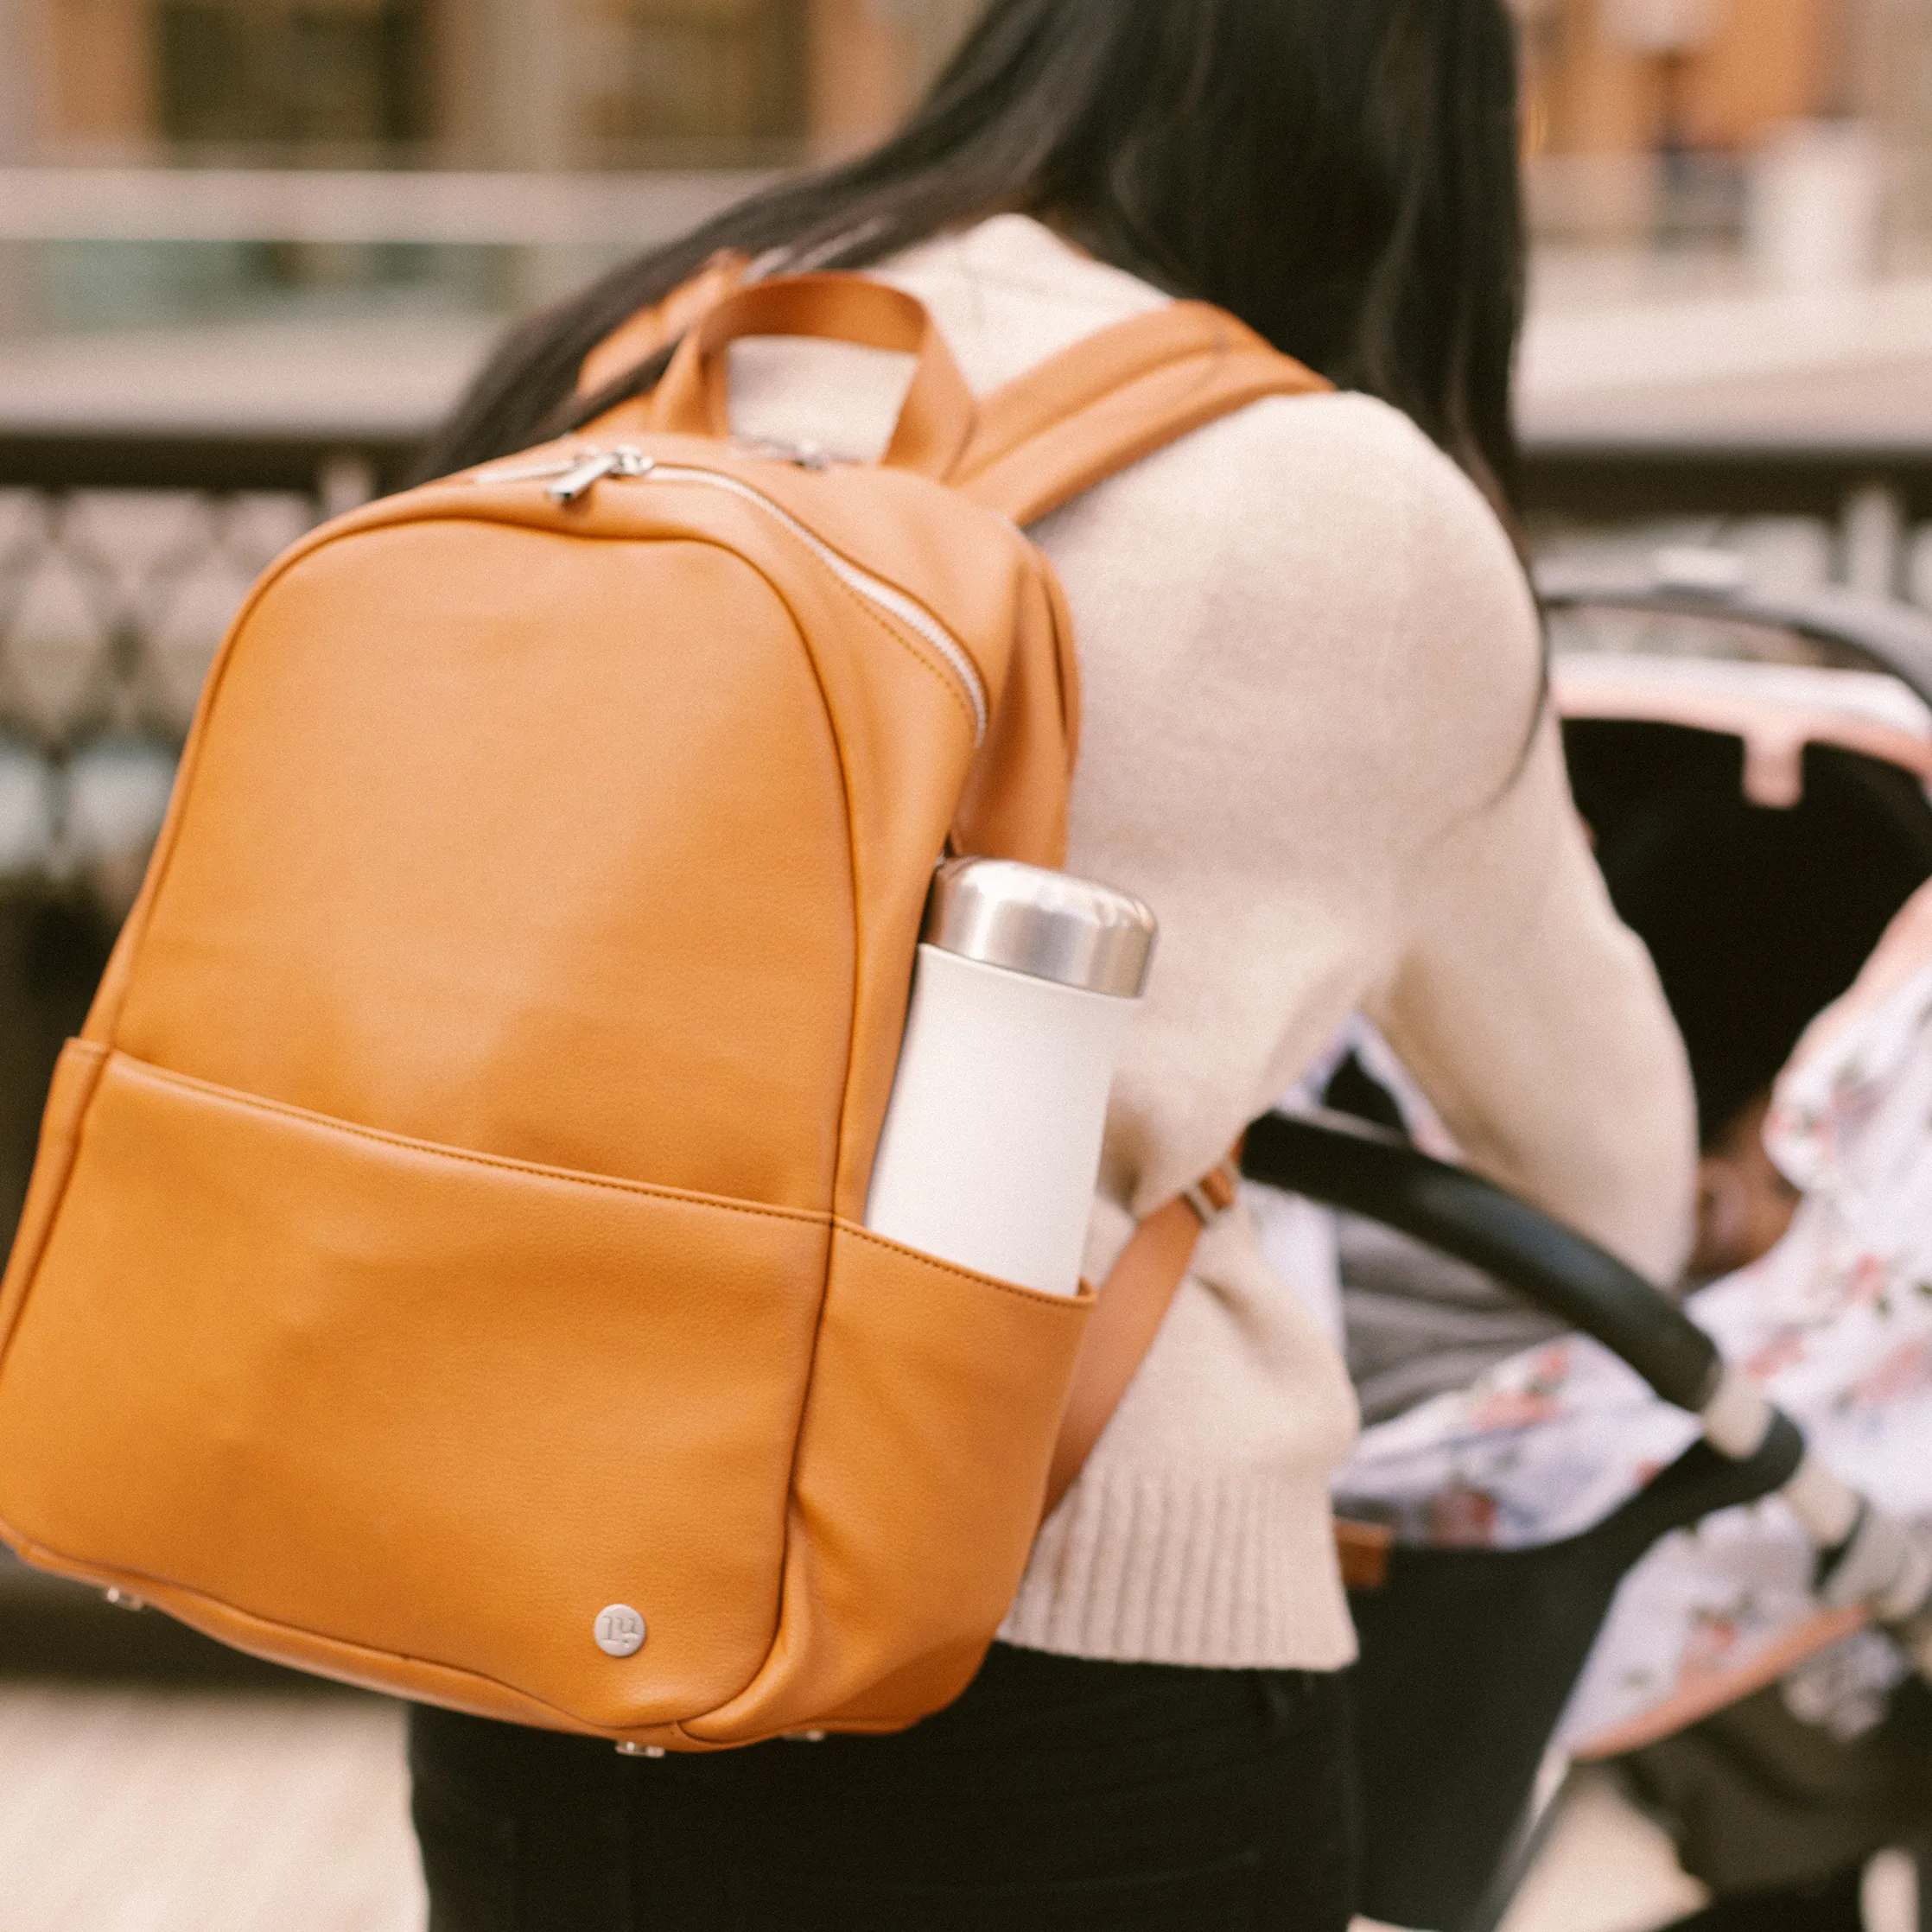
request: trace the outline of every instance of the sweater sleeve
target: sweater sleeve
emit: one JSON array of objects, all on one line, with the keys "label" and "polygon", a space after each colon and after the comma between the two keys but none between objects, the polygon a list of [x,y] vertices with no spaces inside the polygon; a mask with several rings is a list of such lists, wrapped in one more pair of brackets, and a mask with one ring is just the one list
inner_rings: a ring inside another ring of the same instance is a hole
[{"label": "sweater sleeve", "polygon": [[1497,519],[1465,477],[1398,412],[1360,396],[1265,401],[1204,429],[1081,498],[1037,531],[1066,585],[1082,642],[1084,745],[1074,786],[1069,866],[1140,893],[1163,925],[1152,982],[1128,1041],[1110,1104],[1103,1192],[1141,1215],[1209,1168],[1246,1123],[1292,1085],[1352,1011],[1367,1012],[1401,1054],[1478,1167],[1662,1278],[1675,1274],[1687,1243],[1694,1174],[1694,1115],[1685,1056],[1646,953],[1614,917],[1570,800],[1556,728],[1540,721],[1541,634],[1522,572]]},{"label": "sweater sleeve", "polygon": [[1674,1282],[1687,1253],[1694,1202],[1695,1114],[1686,1055],[1647,952],[1616,917],[1570,798],[1557,722],[1538,710],[1540,636],[1522,576],[1492,515],[1446,464],[1418,467],[1408,526],[1410,589],[1404,736],[1414,756],[1479,782],[1478,796],[1456,784],[1408,857],[1393,962],[1363,1005],[1478,1169],[1603,1242],[1657,1281]]}]

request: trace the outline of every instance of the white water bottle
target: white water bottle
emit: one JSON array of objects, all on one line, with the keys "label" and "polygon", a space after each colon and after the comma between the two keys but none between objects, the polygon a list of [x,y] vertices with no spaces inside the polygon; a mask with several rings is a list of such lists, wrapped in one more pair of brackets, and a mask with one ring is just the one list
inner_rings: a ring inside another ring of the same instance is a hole
[{"label": "white water bottle", "polygon": [[871,1230],[947,1261],[1045,1293],[1077,1294],[1112,1077],[1123,1032],[1144,984],[1157,930],[1152,912],[1134,898],[1068,875],[1007,861],[963,859],[944,863],[936,874],[918,954],[904,1044],[873,1171],[866,1220]]}]

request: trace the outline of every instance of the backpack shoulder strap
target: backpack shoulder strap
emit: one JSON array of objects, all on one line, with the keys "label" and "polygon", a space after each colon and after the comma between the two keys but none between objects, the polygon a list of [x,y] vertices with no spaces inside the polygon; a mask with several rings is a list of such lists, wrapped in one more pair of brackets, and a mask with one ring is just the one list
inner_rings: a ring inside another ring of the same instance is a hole
[{"label": "backpack shoulder strap", "polygon": [[1024,525],[1036,520],[1115,473],[1194,429],[1267,396],[1309,394],[1332,386],[1226,313],[1204,302],[1179,302],[1100,330],[981,400],[974,434],[948,479],[955,488]]},{"label": "backpack shoulder strap", "polygon": [[[1265,397],[1312,394],[1332,386],[1223,311],[1202,302],[1177,302],[1089,336],[980,402],[974,432],[946,480],[953,487],[1026,525],[1107,478],[1194,429]],[[1239,1169],[1231,1160],[1140,1224],[1102,1288],[1080,1350],[1049,1475],[1044,1513],[1050,1515],[1071,1486],[1140,1367],[1192,1262],[1201,1230],[1235,1204]]]},{"label": "backpack shoulder strap", "polygon": [[[1076,1359],[1072,1384],[1050,1467],[1041,1519],[1051,1515],[1069,1490],[1130,1385],[1189,1269],[1201,1234],[1236,1204],[1240,1182],[1238,1150],[1201,1182],[1140,1223],[1103,1285]],[[1336,1519],[1333,1534],[1342,1581],[1350,1591],[1380,1590],[1387,1581],[1395,1538],[1386,1525]]]},{"label": "backpack shoulder strap", "polygon": [[1050,1467],[1043,1516],[1051,1514],[1074,1482],[1134,1376],[1191,1264],[1201,1232],[1236,1204],[1241,1175],[1232,1155],[1209,1176],[1141,1223],[1101,1287],[1077,1357],[1072,1383]]},{"label": "backpack shoulder strap", "polygon": [[715,306],[744,285],[751,265],[749,258],[736,251],[720,251],[699,271],[658,302],[635,313],[592,349],[580,368],[575,392],[581,398],[591,396],[675,344]]}]

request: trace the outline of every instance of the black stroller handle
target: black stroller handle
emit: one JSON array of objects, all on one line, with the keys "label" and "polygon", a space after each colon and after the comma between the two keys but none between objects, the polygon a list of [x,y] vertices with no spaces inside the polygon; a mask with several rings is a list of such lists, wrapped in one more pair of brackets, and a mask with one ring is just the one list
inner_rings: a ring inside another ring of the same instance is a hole
[{"label": "black stroller handle", "polygon": [[1597,1244],[1465,1169],[1431,1158],[1398,1135],[1339,1114],[1306,1115],[1271,1113],[1253,1123],[1244,1142],[1241,1165],[1246,1177],[1376,1221],[1496,1276],[1538,1306],[1605,1345],[1629,1363],[1665,1401],[1700,1414],[1716,1395],[1725,1368],[1715,1343],[1653,1284]]},{"label": "black stroller handle", "polygon": [[1718,1447],[1706,1414],[1727,1375],[1716,1344],[1655,1286],[1600,1247],[1471,1172],[1425,1155],[1401,1136],[1342,1115],[1272,1115],[1249,1128],[1240,1163],[1246,1177],[1374,1220],[1484,1271],[1623,1357],[1666,1401],[1704,1416],[1708,1434],[1600,1522],[1560,1542],[1516,1548],[1397,1544],[1382,1586],[1350,1598],[1362,1649],[1350,1683],[1363,1803],[1363,1910],[1389,1924],[1486,1932],[1499,1922],[1516,1872],[1505,1856],[1530,1815],[1533,1786],[1548,1744],[1624,1576],[1661,1536],[1715,1512],[1786,1490],[1807,1458],[1797,1426],[1775,1409],[1754,1449]]},{"label": "black stroller handle", "polygon": [[1760,588],[1746,582],[1708,588],[1661,580],[1647,582],[1598,569],[1556,565],[1537,570],[1536,593],[1548,610],[1595,606],[1738,621],[1783,629],[1851,651],[1873,668],[1894,677],[1932,705],[1932,620],[1901,602],[1827,586],[1808,588]]}]

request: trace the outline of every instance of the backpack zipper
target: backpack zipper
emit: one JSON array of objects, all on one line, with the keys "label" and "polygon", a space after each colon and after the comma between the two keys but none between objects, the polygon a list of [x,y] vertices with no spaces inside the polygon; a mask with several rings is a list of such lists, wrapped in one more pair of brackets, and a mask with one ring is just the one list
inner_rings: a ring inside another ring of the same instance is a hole
[{"label": "backpack zipper", "polygon": [[786,529],[847,587],[921,637],[945,663],[965,694],[974,721],[976,746],[984,739],[989,722],[989,702],[983,679],[965,647],[921,604],[855,564],[824,543],[779,503],[737,478],[695,466],[660,463],[633,447],[621,446],[528,466],[480,471],[472,479],[480,485],[544,480],[550,500],[566,506],[578,502],[605,479],[690,483],[720,489],[754,506]]}]

